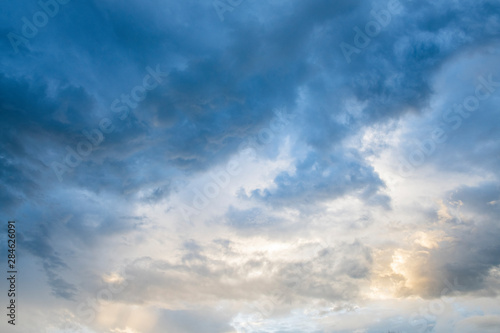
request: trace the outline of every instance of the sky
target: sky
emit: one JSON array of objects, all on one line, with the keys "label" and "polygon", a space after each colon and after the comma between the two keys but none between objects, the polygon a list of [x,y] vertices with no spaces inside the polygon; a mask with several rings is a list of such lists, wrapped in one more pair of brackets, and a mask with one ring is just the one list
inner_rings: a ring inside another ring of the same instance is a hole
[{"label": "sky", "polygon": [[2,276],[7,277],[7,221],[16,221],[16,325],[8,324],[8,279],[1,278],[2,332],[41,333],[275,333],[500,332],[500,39],[500,2],[496,0],[309,0],[219,0],[211,1],[22,0],[3,2],[0,24],[0,203]]}]

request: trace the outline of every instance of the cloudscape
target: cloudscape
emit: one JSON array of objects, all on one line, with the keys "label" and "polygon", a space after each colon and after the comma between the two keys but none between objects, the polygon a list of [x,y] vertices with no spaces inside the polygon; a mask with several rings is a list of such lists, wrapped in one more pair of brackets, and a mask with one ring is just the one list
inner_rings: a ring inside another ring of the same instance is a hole
[{"label": "cloudscape", "polygon": [[21,0],[2,3],[0,83],[0,183],[2,332],[39,333],[327,333],[500,332],[500,3],[496,0],[283,0],[133,1]]}]

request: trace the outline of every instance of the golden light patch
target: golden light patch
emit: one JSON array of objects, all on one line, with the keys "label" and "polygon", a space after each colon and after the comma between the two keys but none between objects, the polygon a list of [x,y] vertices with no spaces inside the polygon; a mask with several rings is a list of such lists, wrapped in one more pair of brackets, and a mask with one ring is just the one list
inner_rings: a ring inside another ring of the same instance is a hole
[{"label": "golden light patch", "polygon": [[118,274],[116,273],[112,273],[108,275],[106,274],[101,278],[105,281],[104,282],[111,284],[112,283],[122,283],[124,280],[124,278]]},{"label": "golden light patch", "polygon": [[424,232],[420,231],[421,232],[418,232],[413,235],[414,239],[414,243],[428,249],[438,248],[439,246],[439,242],[441,239],[438,235]]}]

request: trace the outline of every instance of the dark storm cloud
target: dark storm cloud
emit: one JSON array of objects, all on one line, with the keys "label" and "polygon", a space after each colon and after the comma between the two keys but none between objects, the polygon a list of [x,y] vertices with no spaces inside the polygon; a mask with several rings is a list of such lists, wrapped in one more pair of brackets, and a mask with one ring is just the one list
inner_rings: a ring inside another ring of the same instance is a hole
[{"label": "dark storm cloud", "polygon": [[5,189],[2,194],[8,198],[1,204],[20,202],[36,197],[44,182],[43,178],[50,178],[49,168],[44,161],[46,155],[58,144],[59,140],[70,141],[75,124],[87,121],[84,113],[92,103],[91,99],[82,88],[68,87],[63,87],[56,98],[47,97],[47,86],[42,83],[34,82],[23,79],[16,79],[0,74],[0,96],[1,100],[0,111],[2,115],[0,122],[0,158],[2,166],[0,180]]},{"label": "dark storm cloud", "polygon": [[372,167],[358,161],[353,157],[348,160],[349,157],[343,156],[339,157],[331,156],[322,160],[317,154],[309,154],[305,159],[297,164],[295,173],[283,172],[278,175],[274,181],[276,188],[271,190],[266,189],[262,190],[253,190],[251,197],[279,206],[284,205],[291,205],[296,206],[312,204],[330,199],[334,199],[353,192],[358,191],[361,198],[366,199],[375,199],[372,197],[377,196],[382,200],[378,202],[386,206],[390,198],[377,194],[378,190],[385,186],[374,172]]},{"label": "dark storm cloud", "polygon": [[[135,73],[153,63],[166,63],[170,73],[168,81],[149,96],[124,123],[113,121],[118,129],[79,167],[69,173],[66,180],[91,189],[117,190],[122,193],[135,193],[142,187],[171,178],[177,169],[189,172],[204,170],[227,159],[234,152],[244,137],[253,133],[270,119],[273,109],[280,107],[295,108],[300,87],[307,92],[308,111],[296,119],[300,123],[299,138],[310,145],[319,164],[335,169],[328,155],[336,144],[365,125],[396,116],[408,107],[422,107],[430,93],[428,82],[429,73],[459,48],[465,48],[470,38],[479,37],[479,25],[473,25],[465,32],[455,21],[465,13],[470,21],[487,14],[486,5],[469,4],[470,8],[452,8],[444,21],[437,25],[432,3],[415,4],[402,1],[403,12],[417,9],[428,15],[415,15],[413,24],[394,17],[385,34],[381,35],[348,66],[340,65],[343,61],[336,44],[335,51],[327,48],[335,62],[326,62],[324,45],[332,45],[341,38],[349,41],[353,34],[349,27],[369,20],[370,7],[360,2],[333,4],[324,0],[306,3],[296,2],[287,5],[285,18],[269,17],[269,21],[254,22],[254,29],[243,27],[249,18],[238,9],[234,17],[242,16],[240,21],[232,19],[222,25],[215,25],[209,30],[202,27],[217,18],[204,13],[194,25],[180,29],[177,25],[181,16],[188,20],[202,12],[202,7],[191,2],[184,5],[151,3],[139,7],[133,3],[111,8],[109,3],[68,3],[32,43],[40,46],[49,41],[50,36],[72,39],[70,49],[85,50],[79,57],[71,60],[91,63],[88,75],[78,81],[89,83],[90,72],[101,73],[103,80],[95,83],[102,88],[99,98],[112,99],[124,91],[129,91],[135,75],[123,80],[127,71]],[[90,85],[85,88],[67,88],[51,101],[57,108],[63,109],[47,132],[53,140],[45,145],[59,147],[57,155],[64,157],[64,144],[74,145],[82,139],[81,130],[97,126],[97,106],[88,95],[99,93]],[[357,179],[363,179],[368,187],[382,186],[376,174],[364,167],[361,160],[352,185],[345,184],[345,172],[339,172],[329,178],[329,182],[340,184],[337,194],[324,190],[320,196],[331,197],[358,189]],[[332,115],[343,114],[342,96],[351,96],[368,103],[361,117],[348,116],[348,124],[333,119]],[[441,32],[447,30],[453,32],[459,28],[461,39],[442,46]],[[312,188],[321,186],[322,177],[308,171],[304,181]],[[68,81],[75,66],[63,60],[61,64]],[[142,165],[144,177],[137,177],[138,171],[134,166],[141,161],[154,161]],[[343,35],[333,34],[331,28],[340,26]],[[184,65],[177,68],[159,58]],[[50,80],[55,74],[38,72]],[[63,136],[53,137],[57,130],[67,133]],[[64,50],[54,44],[57,54],[63,54]],[[44,119],[34,119],[36,124],[44,124]],[[54,31],[55,25],[69,28]],[[103,53],[96,52],[104,45],[107,51]],[[10,27],[15,28],[17,23],[11,18]],[[395,63],[386,61],[390,57],[398,59]],[[163,172],[158,171],[159,165],[166,165]],[[43,112],[38,105],[33,112]],[[343,168],[349,168],[352,163],[346,162]],[[160,20],[170,14],[171,20]],[[492,36],[488,31],[482,38]],[[99,57],[99,62],[88,61]],[[78,102],[78,93],[84,100]],[[91,19],[93,24],[83,24]],[[347,17],[354,20],[345,23]],[[28,59],[26,54],[17,55]]]},{"label": "dark storm cloud", "polygon": [[[22,64],[19,75],[33,67],[30,53],[37,52],[43,65],[34,71],[35,85],[23,78],[2,78],[5,138],[11,148],[3,147],[10,155],[2,158],[7,178],[17,174],[17,190],[26,193],[40,187],[39,180],[30,179],[30,169],[51,178],[51,171],[36,164],[41,160],[45,165],[66,155],[65,146],[75,146],[82,138],[81,130],[95,127],[103,111],[97,111],[101,99],[110,101],[135,85],[138,72],[157,63],[166,63],[170,73],[168,81],[149,96],[124,123],[114,120],[117,130],[82,164],[68,173],[66,180],[95,191],[105,190],[132,194],[159,181],[168,181],[178,169],[188,172],[204,170],[227,159],[237,148],[243,137],[253,133],[270,119],[273,109],[280,107],[295,108],[299,89],[306,91],[308,110],[295,118],[298,139],[309,145],[312,152],[306,160],[297,162],[298,174],[293,176],[284,173],[274,180],[279,189],[256,192],[255,197],[290,203],[296,201],[303,186],[303,197],[318,190],[311,200],[333,198],[359,190],[367,198],[384,186],[378,176],[364,162],[341,154],[331,159],[332,150],[345,138],[373,122],[398,117],[409,109],[425,106],[431,92],[429,81],[433,72],[450,57],[477,44],[483,44],[496,35],[494,21],[499,12],[492,1],[449,6],[428,2],[401,1],[402,15],[393,17],[391,23],[359,54],[354,55],[352,64],[346,64],[338,46],[341,41],[352,42],[354,26],[360,26],[372,19],[369,5],[361,2],[340,2],[315,1],[283,4],[284,16],[266,16],[264,11],[278,5],[249,6],[246,10],[257,10],[254,15],[262,15],[268,20],[254,21],[239,7],[225,23],[204,27],[218,18],[212,13],[206,13],[203,6],[192,2],[183,4],[153,2],[140,5],[132,3],[111,6],[110,2],[68,3],[31,42],[31,48],[15,56],[9,54],[5,63]],[[346,95],[367,103],[360,115],[347,114],[342,102]],[[55,62],[42,47],[50,48],[60,57],[67,52],[69,57],[57,63],[61,70],[52,72]],[[4,29],[18,31],[23,23],[13,14],[4,24]],[[8,193],[3,202],[13,204],[22,200],[23,194]],[[33,161],[20,163],[29,146]],[[50,41],[56,38],[71,43],[64,48]],[[33,149],[35,139],[42,140],[45,149]],[[166,197],[169,191],[156,191],[151,198]],[[64,83],[53,87],[53,80],[64,82],[79,82],[85,86]],[[194,25],[179,27],[181,21],[194,21]],[[30,6],[25,9],[27,17],[37,8]],[[15,137],[6,129],[24,131]],[[334,115],[345,115],[347,121],[338,121]],[[91,76],[98,74],[100,79],[90,84]],[[79,67],[89,65],[83,77]],[[374,201],[387,206],[387,198]],[[306,169],[316,163],[319,169]],[[489,29],[482,29],[485,20]]]},{"label": "dark storm cloud", "polygon": [[424,296],[435,297],[451,294],[462,293],[475,293],[481,295],[496,295],[499,291],[495,285],[489,285],[488,279],[491,270],[500,266],[500,245],[498,241],[500,234],[500,227],[498,223],[500,216],[500,187],[495,183],[486,183],[476,187],[468,187],[464,186],[450,193],[450,202],[459,203],[461,214],[448,222],[455,225],[447,232],[451,239],[442,241],[439,248],[433,249],[430,253],[429,262],[421,268],[420,275],[429,278],[430,283],[423,292]]},{"label": "dark storm cloud", "polygon": [[[49,285],[56,296],[72,300],[79,290],[63,278],[63,272],[79,262],[71,251],[61,251],[59,239],[68,240],[82,256],[93,255],[91,248],[109,236],[124,234],[141,228],[142,218],[134,219],[133,210],[140,204],[159,205],[175,191],[175,178],[189,177],[227,162],[244,140],[266,126],[279,108],[294,116],[286,130],[295,146],[290,151],[293,171],[280,172],[269,186],[262,185],[249,196],[276,209],[310,206],[347,196],[358,197],[367,204],[391,208],[390,198],[382,193],[387,185],[358,151],[342,147],[348,139],[373,125],[403,118],[408,113],[421,115],[432,99],[434,78],[445,65],[468,52],[484,50],[498,42],[500,11],[497,1],[401,1],[401,10],[381,32],[347,62],[339,46],[343,41],[354,45],[355,27],[362,29],[373,17],[371,10],[384,11],[388,1],[291,1],[247,2],[227,13],[222,23],[210,2],[188,1],[72,1],[59,8],[59,12],[16,54],[6,36],[8,32],[22,33],[24,15],[29,19],[41,8],[34,2],[6,2],[2,9],[7,15],[0,23],[2,59],[0,63],[0,204],[2,220],[21,214],[34,226],[26,236],[25,248],[42,262]],[[150,259],[135,261],[127,267],[138,283],[121,296],[140,303],[150,300],[253,299],[295,281],[294,263],[270,261],[261,254],[242,260],[241,266],[231,266],[222,261],[221,254],[236,257],[229,249],[211,252],[194,240],[183,244],[179,262]],[[423,275],[433,278],[422,294],[435,297],[444,289],[443,279],[457,280],[465,292],[478,292],[487,288],[488,271],[499,265],[497,185],[486,185],[475,188],[461,188],[452,196],[481,217],[462,225],[456,217],[449,246],[432,250],[428,267],[421,268]],[[314,264],[300,261],[314,273],[290,295],[297,298],[356,299],[360,284],[371,276],[371,250],[357,242],[314,256]],[[497,176],[499,167],[497,99],[484,103],[484,112],[470,117],[459,138],[447,142],[442,154],[436,155],[435,166],[470,171],[480,169]],[[115,130],[76,167],[70,167],[60,183],[51,167],[52,162],[66,163],[67,147],[73,149],[86,138],[83,132],[97,128],[102,117],[110,118]],[[112,102],[130,93],[158,63],[168,77],[122,120],[111,109]],[[189,312],[164,311],[162,322],[180,331],[200,331],[200,325],[214,331],[226,329],[226,324]],[[239,232],[261,227],[261,219],[271,226],[285,226],[260,209],[228,209],[224,220]],[[266,276],[249,282],[246,274],[257,266]],[[238,286],[223,282],[225,278],[234,279]],[[151,286],[143,296],[143,285]]]},{"label": "dark storm cloud", "polygon": [[[451,5],[447,2],[413,1],[401,1],[402,15],[393,16],[391,22],[375,37],[371,38],[370,44],[358,54],[353,55],[352,63],[338,68],[351,88],[342,92],[354,95],[358,100],[367,102],[366,111],[362,118],[369,121],[382,121],[390,117],[399,117],[410,110],[417,110],[428,105],[429,99],[432,95],[432,81],[435,73],[444,64],[455,56],[480,45],[492,42],[499,36],[495,24],[499,16],[499,9],[490,2],[457,4]],[[353,45],[355,32],[351,30],[355,25],[364,28],[364,24],[375,18],[368,14],[371,10],[367,9],[351,22],[347,22],[341,27],[343,35],[338,37]],[[384,3],[381,3],[376,10],[386,10]],[[484,30],[484,22],[487,22],[488,29]]]},{"label": "dark storm cloud", "polygon": [[[428,101],[432,94],[431,81],[436,70],[454,55],[491,39],[496,34],[491,28],[484,34],[480,24],[468,24],[468,29],[464,31],[465,21],[472,23],[480,17],[489,16],[488,22],[493,22],[498,16],[498,11],[487,11],[493,8],[490,3],[480,4],[469,3],[465,6],[452,6],[442,20],[442,12],[436,14],[435,9],[445,10],[443,6],[426,2],[418,4],[402,1],[403,20],[395,16],[384,33],[373,39],[372,43],[351,65],[341,66],[327,62],[321,63],[324,75],[314,74],[314,66],[305,59],[300,58],[300,51],[288,46],[289,53],[286,58],[290,65],[301,63],[309,69],[309,76],[299,84],[307,90],[309,108],[295,120],[300,123],[301,139],[308,143],[316,150],[318,162],[323,164],[329,159],[327,154],[345,137],[372,123],[399,117],[410,110],[417,110],[428,105]],[[370,8],[359,6],[356,17],[352,12],[346,15],[341,29],[344,35],[339,37],[349,41],[355,34],[347,28],[366,22],[374,18],[368,15]],[[355,97],[360,103],[366,103],[362,114],[358,115],[347,114],[343,122],[334,119],[333,115],[346,113],[342,106],[342,100],[347,96]],[[316,44],[307,46],[313,48],[321,42],[326,42],[336,21],[323,20],[323,16],[307,27],[324,25],[326,33],[317,37]],[[310,181],[312,185],[322,188],[318,181],[324,179],[311,171],[304,181]],[[375,173],[365,178],[372,187],[383,186]],[[342,182],[346,172],[338,172],[338,178],[332,175],[327,184]],[[299,184],[303,175],[288,179],[292,187]],[[282,185],[287,174],[283,174],[274,180],[277,185]],[[271,198],[270,191],[264,189],[262,193],[256,192],[257,196]],[[284,187],[283,193],[293,196],[293,188]],[[334,192],[324,192],[319,196],[335,198]],[[348,157],[342,156],[340,164],[345,162],[345,169],[349,167]],[[349,193],[349,189],[339,186],[338,193]],[[422,15],[407,16],[413,10],[421,11]],[[285,40],[290,44],[299,41],[301,37]],[[387,205],[388,199],[374,201],[380,204]],[[317,48],[312,54],[322,54],[323,50]],[[363,179],[363,175],[359,173],[355,179]],[[273,47],[280,48],[280,40]],[[356,190],[357,184],[353,183],[351,188]],[[339,53],[332,50],[332,57]],[[299,36],[308,30],[304,29]],[[338,62],[345,61],[341,57]],[[298,163],[295,168],[300,169]]]}]

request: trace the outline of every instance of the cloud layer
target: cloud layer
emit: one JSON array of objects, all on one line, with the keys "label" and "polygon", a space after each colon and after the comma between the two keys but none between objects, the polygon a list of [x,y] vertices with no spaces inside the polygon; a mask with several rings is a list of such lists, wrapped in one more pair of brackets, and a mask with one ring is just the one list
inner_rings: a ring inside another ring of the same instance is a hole
[{"label": "cloud layer", "polygon": [[[499,277],[500,133],[497,108],[500,98],[499,44],[500,12],[497,1],[324,1],[155,1],[49,1],[5,3],[6,17],[1,21],[0,112],[0,208],[2,220],[18,220],[20,264],[23,311],[18,324],[28,331],[38,328],[42,332],[325,332],[434,331],[438,332],[497,331],[500,324],[498,309]],[[36,281],[42,286],[36,290],[27,287]],[[43,303],[46,315],[38,311]]]}]

